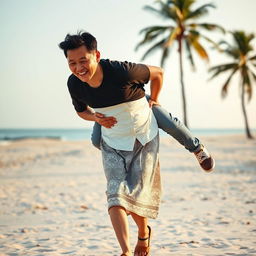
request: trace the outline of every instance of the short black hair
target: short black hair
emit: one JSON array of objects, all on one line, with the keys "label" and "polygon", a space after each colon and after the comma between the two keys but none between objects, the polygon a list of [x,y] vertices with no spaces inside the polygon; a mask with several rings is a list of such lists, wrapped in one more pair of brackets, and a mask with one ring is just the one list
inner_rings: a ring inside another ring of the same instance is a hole
[{"label": "short black hair", "polygon": [[63,50],[66,57],[67,57],[67,51],[70,50],[78,48],[83,45],[90,51],[97,50],[97,41],[95,37],[89,33],[87,32],[79,31],[78,33],[73,35],[67,34],[63,42],[59,43],[59,47]]}]

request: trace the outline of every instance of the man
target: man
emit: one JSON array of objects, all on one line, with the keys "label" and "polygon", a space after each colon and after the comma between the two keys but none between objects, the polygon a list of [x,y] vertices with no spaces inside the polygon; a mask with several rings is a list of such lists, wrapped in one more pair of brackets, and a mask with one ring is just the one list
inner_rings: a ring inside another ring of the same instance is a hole
[{"label": "man", "polygon": [[[77,113],[82,119],[95,122],[102,126],[102,138],[100,147],[102,152],[104,169],[107,180],[107,186],[108,208],[113,227],[122,250],[122,255],[131,256],[128,232],[128,224],[126,214],[130,214],[138,227],[138,240],[135,250],[135,255],[148,255],[150,247],[151,228],[147,224],[148,218],[156,218],[159,208],[161,189],[158,154],[158,131],[157,124],[174,136],[179,142],[196,155],[202,168],[207,171],[212,170],[214,163],[213,159],[197,139],[193,137],[183,124],[178,119],[174,119],[159,106],[158,99],[163,81],[163,72],[161,68],[128,62],[122,62],[100,59],[100,53],[97,48],[97,41],[90,33],[79,33],[75,35],[67,35],[64,41],[59,46],[63,50],[68,62],[69,67],[72,73],[68,80],[68,86],[74,107]],[[150,81],[150,96],[147,104],[145,97],[144,84]],[[155,112],[153,114],[150,108]]]}]

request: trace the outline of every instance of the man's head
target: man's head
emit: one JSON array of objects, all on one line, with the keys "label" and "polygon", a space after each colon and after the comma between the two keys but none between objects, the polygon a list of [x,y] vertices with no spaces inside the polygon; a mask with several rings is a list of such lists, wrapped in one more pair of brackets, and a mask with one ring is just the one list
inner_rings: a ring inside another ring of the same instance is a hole
[{"label": "man's head", "polygon": [[67,34],[64,41],[59,44],[59,47],[63,50],[68,62],[69,67],[72,73],[79,78],[82,82],[89,82],[94,76],[97,70],[100,59],[100,54],[97,48],[97,42],[94,36],[89,33],[85,32],[80,32],[74,35]]}]

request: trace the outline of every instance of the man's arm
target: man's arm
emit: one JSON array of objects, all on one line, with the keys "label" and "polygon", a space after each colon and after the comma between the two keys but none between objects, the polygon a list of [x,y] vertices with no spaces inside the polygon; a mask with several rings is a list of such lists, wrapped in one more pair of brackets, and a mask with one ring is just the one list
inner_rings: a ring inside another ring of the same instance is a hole
[{"label": "man's arm", "polygon": [[149,103],[150,107],[155,104],[159,104],[158,100],[159,96],[163,83],[163,78],[164,72],[162,68],[154,66],[148,66],[150,65],[146,66],[149,68],[150,72],[150,79],[149,77],[150,83],[150,98]]},{"label": "man's arm", "polygon": [[107,128],[111,128],[112,127],[117,123],[116,118],[112,116],[108,117],[104,117],[106,116],[102,114],[97,112],[94,112],[91,108],[87,107],[87,108],[85,111],[81,112],[77,112],[78,116],[83,119],[89,121],[93,121],[98,123],[103,126]]}]

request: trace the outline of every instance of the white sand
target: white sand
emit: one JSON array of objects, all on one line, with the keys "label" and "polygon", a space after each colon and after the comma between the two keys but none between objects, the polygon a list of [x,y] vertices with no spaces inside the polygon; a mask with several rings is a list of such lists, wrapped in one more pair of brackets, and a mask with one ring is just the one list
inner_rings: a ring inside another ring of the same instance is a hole
[{"label": "white sand", "polygon": [[[89,141],[69,142],[54,140],[41,139],[36,140],[25,140],[0,144],[0,256],[9,255],[48,255],[52,256],[61,255],[98,255],[102,256],[113,255],[120,255],[120,250],[110,223],[106,207],[105,186],[105,178],[102,167],[100,152],[92,147]],[[162,179],[164,193],[159,217],[155,220],[149,220],[153,230],[152,247],[152,256],[177,255],[256,255],[256,141],[246,140],[244,136],[222,136],[202,138],[204,143],[214,156],[216,160],[216,168],[214,172],[209,174],[202,171],[193,155],[186,151],[172,139],[162,138],[160,151]],[[135,225],[131,222],[131,243],[135,245],[137,236]]]}]

